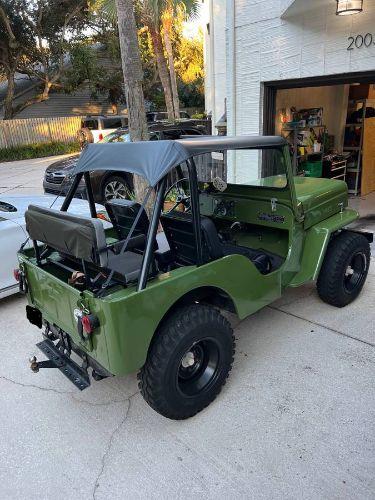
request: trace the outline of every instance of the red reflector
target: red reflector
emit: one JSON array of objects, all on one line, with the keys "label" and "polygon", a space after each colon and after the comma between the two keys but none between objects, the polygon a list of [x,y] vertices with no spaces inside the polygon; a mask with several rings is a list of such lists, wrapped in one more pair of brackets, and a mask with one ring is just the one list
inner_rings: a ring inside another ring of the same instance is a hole
[{"label": "red reflector", "polygon": [[87,334],[91,334],[95,328],[99,326],[99,322],[97,318],[92,314],[88,314],[90,315],[82,315],[82,319],[81,320],[83,329]]},{"label": "red reflector", "polygon": [[99,135],[99,139],[100,141],[103,140],[103,135],[101,132]]},{"label": "red reflector", "polygon": [[18,268],[13,270],[13,274],[16,281],[18,282],[20,281],[21,273],[19,269]]},{"label": "red reflector", "polygon": [[91,334],[92,332],[92,327],[89,316],[82,316],[82,325],[83,329],[87,334]]}]

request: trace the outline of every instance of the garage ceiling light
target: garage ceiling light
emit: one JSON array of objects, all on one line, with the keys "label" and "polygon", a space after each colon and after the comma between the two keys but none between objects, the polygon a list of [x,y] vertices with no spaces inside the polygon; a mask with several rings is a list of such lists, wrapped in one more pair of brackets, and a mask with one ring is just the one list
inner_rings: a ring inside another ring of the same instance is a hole
[{"label": "garage ceiling light", "polygon": [[336,14],[339,15],[350,15],[359,13],[363,11],[363,0],[337,0],[337,7]]}]

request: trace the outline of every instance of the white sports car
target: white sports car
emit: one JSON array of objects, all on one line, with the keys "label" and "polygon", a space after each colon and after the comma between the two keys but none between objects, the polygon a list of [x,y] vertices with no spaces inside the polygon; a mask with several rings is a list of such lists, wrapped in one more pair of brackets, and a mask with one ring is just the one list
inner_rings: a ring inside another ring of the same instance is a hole
[{"label": "white sports car", "polygon": [[[25,223],[24,214],[30,204],[49,207],[53,204],[53,208],[58,210],[61,206],[64,199],[63,197],[57,198],[54,196],[42,195],[34,196],[16,195],[10,196],[0,195],[0,299],[17,292],[18,290],[18,284],[13,274],[13,270],[18,267],[17,252],[22,244],[27,238],[27,233],[25,227]],[[83,216],[90,216],[89,207],[87,201],[77,199],[73,199],[68,211]]]}]

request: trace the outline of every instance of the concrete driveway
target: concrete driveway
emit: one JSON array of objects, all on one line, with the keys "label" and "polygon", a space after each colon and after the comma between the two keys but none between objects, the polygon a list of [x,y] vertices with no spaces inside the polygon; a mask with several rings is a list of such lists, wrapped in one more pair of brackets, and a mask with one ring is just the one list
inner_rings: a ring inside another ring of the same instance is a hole
[{"label": "concrete driveway", "polygon": [[[230,378],[217,400],[204,411],[188,421],[176,422],[165,419],[151,410],[139,394],[135,376],[102,380],[80,394],[57,370],[43,370],[38,374],[32,374],[27,361],[31,354],[39,354],[34,345],[40,338],[39,330],[27,323],[24,314],[25,298],[14,296],[0,302],[1,361],[0,370],[0,498],[14,500],[35,496],[42,499],[170,499],[200,498],[249,499],[370,499],[375,497],[375,393],[374,388],[375,366],[375,269],[372,261],[369,277],[361,296],[351,305],[339,310],[320,302],[313,284],[289,291],[278,301],[239,324],[233,317],[237,342],[235,362]],[[17,191],[37,187],[45,160],[40,164],[21,165],[27,186],[12,176],[9,180]],[[4,184],[0,164],[0,186]]]},{"label": "concrete driveway", "polygon": [[43,183],[44,172],[48,165],[58,160],[71,155],[62,155],[58,156],[36,159],[0,163],[0,193],[34,194],[43,194],[42,181]]}]

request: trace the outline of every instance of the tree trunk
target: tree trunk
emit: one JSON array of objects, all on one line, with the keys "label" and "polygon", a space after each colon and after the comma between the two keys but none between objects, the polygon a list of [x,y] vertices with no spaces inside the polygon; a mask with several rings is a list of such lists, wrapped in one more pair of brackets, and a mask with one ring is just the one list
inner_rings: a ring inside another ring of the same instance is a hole
[{"label": "tree trunk", "polygon": [[180,119],[180,106],[178,94],[177,81],[174,63],[173,51],[171,42],[170,33],[170,23],[167,21],[163,23],[164,38],[164,42],[166,51],[168,58],[170,78],[172,95],[173,102],[174,114],[175,119]]},{"label": "tree trunk", "polygon": [[159,75],[163,88],[165,97],[165,101],[169,120],[174,121],[175,116],[173,102],[173,98],[172,94],[170,77],[166,59],[165,59],[163,46],[160,31],[154,29],[149,27],[151,37],[157,65]]},{"label": "tree trunk", "polygon": [[[132,141],[140,141],[149,139],[148,127],[146,118],[143,87],[143,73],[139,49],[136,23],[135,20],[132,0],[116,0],[120,47],[126,100],[128,109],[129,131],[130,137]],[[142,202],[149,184],[141,177],[134,175],[134,188],[137,199]],[[148,205],[147,210],[149,213],[151,206],[151,200]]]},{"label": "tree trunk", "polygon": [[51,81],[47,80],[44,85],[43,91],[39,94],[37,95],[25,102],[16,106],[13,110],[13,116],[17,115],[18,114],[28,107],[33,105],[37,103],[43,102],[49,99],[49,93],[51,89],[52,85]]},{"label": "tree trunk", "polygon": [[15,69],[11,68],[7,73],[7,90],[3,105],[4,107],[4,120],[8,120],[13,118],[13,103],[15,91]]}]

